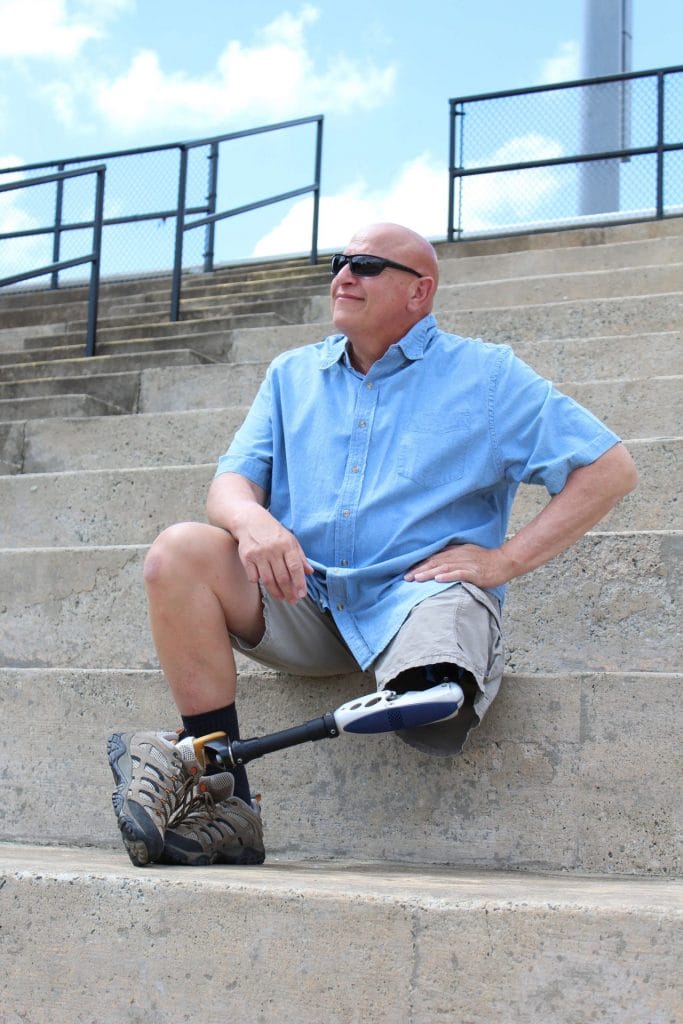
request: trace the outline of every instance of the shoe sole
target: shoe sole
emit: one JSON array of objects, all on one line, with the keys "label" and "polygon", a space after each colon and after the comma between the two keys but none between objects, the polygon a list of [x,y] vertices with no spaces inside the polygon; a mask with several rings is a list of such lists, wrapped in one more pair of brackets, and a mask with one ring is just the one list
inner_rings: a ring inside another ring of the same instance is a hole
[{"label": "shoe sole", "polygon": [[177,851],[165,846],[159,862],[160,863],[178,866],[209,866],[213,864],[234,865],[259,865],[265,862],[265,851],[249,847],[241,848],[239,853],[232,854],[218,853],[214,855]]},{"label": "shoe sole", "polygon": [[126,801],[126,794],[132,774],[132,763],[126,740],[127,733],[115,733],[109,737],[107,747],[108,760],[117,787],[112,794],[112,804],[124,845],[133,864],[138,867],[144,867],[159,860],[163,851],[163,839],[143,808],[134,801]]}]

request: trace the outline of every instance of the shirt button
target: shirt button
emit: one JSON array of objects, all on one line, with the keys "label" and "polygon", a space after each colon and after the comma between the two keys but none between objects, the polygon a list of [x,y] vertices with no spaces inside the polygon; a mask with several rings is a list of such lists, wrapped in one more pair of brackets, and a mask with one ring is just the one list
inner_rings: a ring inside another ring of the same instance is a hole
[{"label": "shirt button", "polygon": [[365,420],[361,419],[358,424],[359,427],[361,428],[365,428],[367,424]]},{"label": "shirt button", "polygon": [[347,559],[342,559],[340,563],[342,567],[347,567],[349,563]]},{"label": "shirt button", "polygon": [[336,610],[340,612],[342,612],[343,611],[345,607],[344,604],[340,603],[339,602],[336,606]]},{"label": "shirt button", "polygon": [[357,465],[352,467],[352,473],[356,474],[360,471],[360,467]]},{"label": "shirt button", "polygon": [[350,510],[343,510],[342,515],[344,516],[343,517],[347,518],[351,515]]},{"label": "shirt button", "polygon": [[372,382],[367,382],[366,385],[367,389],[369,390],[373,389],[373,385],[374,386]]}]

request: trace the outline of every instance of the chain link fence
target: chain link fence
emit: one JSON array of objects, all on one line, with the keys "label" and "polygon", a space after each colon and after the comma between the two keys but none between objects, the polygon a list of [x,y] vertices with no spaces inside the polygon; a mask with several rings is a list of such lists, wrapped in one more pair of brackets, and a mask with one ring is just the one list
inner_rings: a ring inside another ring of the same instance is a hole
[{"label": "chain link fence", "polygon": [[[248,258],[257,242],[288,211],[284,203],[275,215],[260,208],[272,201],[262,197],[273,194],[273,184],[284,191],[305,179],[312,206],[318,201],[322,117],[318,116],[202,140],[88,156],[0,170],[0,186],[58,172],[105,162],[104,226],[100,264],[100,276],[125,278],[146,274],[170,274],[176,257],[179,201],[186,226],[199,218],[213,215],[222,208],[254,204],[249,216],[225,220],[183,232],[181,270],[211,269],[208,264]],[[80,256],[91,250],[95,190],[92,178],[82,177],[0,193],[0,279]],[[82,266],[59,271],[59,286],[84,281]],[[184,201],[179,198],[179,175],[184,152],[187,160]],[[312,176],[310,168],[317,155],[317,165]],[[311,125],[318,129],[311,141]],[[45,277],[39,284],[51,283]]]},{"label": "chain link fence", "polygon": [[448,239],[452,240],[487,235],[543,230],[576,225],[646,219],[683,213],[683,67],[665,69],[450,100],[450,179]]}]

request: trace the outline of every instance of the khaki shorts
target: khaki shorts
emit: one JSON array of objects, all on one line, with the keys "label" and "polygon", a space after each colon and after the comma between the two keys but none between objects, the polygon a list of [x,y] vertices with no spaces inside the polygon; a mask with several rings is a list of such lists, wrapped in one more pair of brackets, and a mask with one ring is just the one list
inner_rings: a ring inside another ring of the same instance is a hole
[{"label": "khaki shorts", "polygon": [[[374,675],[378,690],[390,687],[393,679],[412,668],[441,663],[455,664],[463,670],[458,679],[466,694],[466,702],[456,718],[448,722],[399,732],[400,738],[420,750],[433,754],[452,755],[461,750],[470,730],[478,725],[498,692],[503,672],[504,657],[499,602],[496,598],[471,584],[458,583],[426,599],[414,607],[393,639],[367,670]],[[256,646],[250,646],[232,634],[233,647],[258,662],[280,671],[311,676],[331,676],[362,671],[346,645],[330,614],[323,611],[309,597],[293,605],[275,599],[261,587],[266,627],[264,636]]]}]

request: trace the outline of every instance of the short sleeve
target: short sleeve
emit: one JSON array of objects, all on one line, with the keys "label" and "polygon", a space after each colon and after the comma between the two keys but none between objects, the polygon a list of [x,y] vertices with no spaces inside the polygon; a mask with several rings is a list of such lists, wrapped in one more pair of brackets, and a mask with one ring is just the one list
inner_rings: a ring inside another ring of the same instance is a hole
[{"label": "short sleeve", "polygon": [[271,483],[274,441],[273,434],[272,399],[272,373],[269,369],[246,416],[226,452],[220,457],[215,474],[216,477],[228,472],[240,474],[259,486],[269,495],[271,488]]},{"label": "short sleeve", "polygon": [[573,399],[559,391],[504,346],[490,384],[489,394],[491,423],[495,454],[500,471],[505,478],[521,483],[544,485],[552,495],[562,490],[570,473],[575,469],[593,462],[620,441],[619,437],[590,412]]}]

